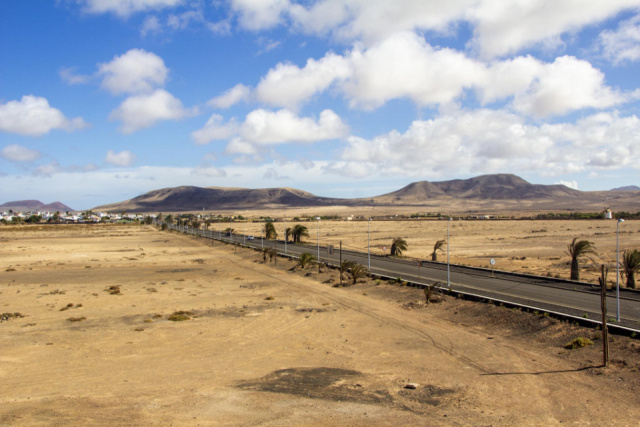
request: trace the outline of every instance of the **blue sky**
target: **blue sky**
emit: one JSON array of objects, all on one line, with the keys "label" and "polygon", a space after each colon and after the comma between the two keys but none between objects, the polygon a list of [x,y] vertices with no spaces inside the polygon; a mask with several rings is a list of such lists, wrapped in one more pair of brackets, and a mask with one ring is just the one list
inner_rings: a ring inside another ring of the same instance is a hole
[{"label": "blue sky", "polygon": [[292,187],[331,197],[364,197],[382,194],[419,180],[439,181],[495,173],[514,173],[533,183],[560,183],[582,190],[604,190],[640,182],[640,0],[579,0],[532,1],[458,0],[84,0],[32,1],[0,1],[0,202],[28,199],[63,202],[78,210],[124,200],[154,189],[184,185],[260,188]]}]

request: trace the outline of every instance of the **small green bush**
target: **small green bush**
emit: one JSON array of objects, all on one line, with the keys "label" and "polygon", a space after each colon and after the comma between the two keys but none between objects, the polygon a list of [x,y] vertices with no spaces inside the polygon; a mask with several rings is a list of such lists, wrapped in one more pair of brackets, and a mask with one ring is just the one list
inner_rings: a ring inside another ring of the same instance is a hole
[{"label": "small green bush", "polygon": [[192,313],[188,311],[177,311],[168,317],[168,320],[173,321],[175,322],[180,321],[190,320],[191,318]]},{"label": "small green bush", "polygon": [[564,348],[572,350],[574,349],[581,348],[591,345],[593,345],[593,341],[591,339],[584,337],[579,337],[565,344]]}]

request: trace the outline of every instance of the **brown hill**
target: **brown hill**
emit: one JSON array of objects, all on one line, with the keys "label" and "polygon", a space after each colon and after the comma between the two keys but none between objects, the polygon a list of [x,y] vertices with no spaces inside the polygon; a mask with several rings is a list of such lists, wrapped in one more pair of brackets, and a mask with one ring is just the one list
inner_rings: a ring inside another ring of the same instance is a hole
[{"label": "brown hill", "polygon": [[375,198],[376,202],[383,203],[420,204],[429,199],[457,198],[463,199],[498,200],[534,200],[554,198],[582,198],[585,193],[577,190],[571,189],[563,185],[546,185],[532,184],[519,177],[509,174],[497,174],[495,175],[485,175],[463,180],[459,179],[439,182],[433,182],[423,181],[410,184],[400,190],[380,196]]},{"label": "brown hill", "polygon": [[33,212],[37,211],[44,212],[54,212],[58,211],[61,212],[74,211],[73,209],[60,202],[54,202],[49,204],[45,204],[37,200],[23,200],[21,201],[14,201],[3,203],[5,204],[0,205],[0,210],[5,211],[10,210],[24,212],[32,211]]},{"label": "brown hill", "polygon": [[515,175],[499,174],[480,176],[468,179],[436,182],[423,181],[410,184],[398,191],[371,198],[343,199],[320,197],[304,191],[289,188],[252,189],[185,186],[155,190],[126,201],[94,208],[99,211],[154,212],[170,212],[212,210],[243,210],[279,208],[331,207],[342,206],[353,208],[383,207],[417,209],[432,211],[463,212],[557,211],[561,210],[578,211],[600,211],[606,206],[617,211],[624,210],[634,211],[640,209],[640,192],[603,191],[599,192],[585,192],[569,188],[563,185],[546,185],[532,184]]},{"label": "brown hill", "polygon": [[320,197],[301,190],[286,188],[252,189],[183,186],[172,188],[166,188],[149,192],[124,202],[108,205],[98,206],[93,210],[112,211],[123,210],[129,212],[152,212],[193,211],[219,209],[244,209],[290,207],[327,206],[349,202],[345,200]]}]

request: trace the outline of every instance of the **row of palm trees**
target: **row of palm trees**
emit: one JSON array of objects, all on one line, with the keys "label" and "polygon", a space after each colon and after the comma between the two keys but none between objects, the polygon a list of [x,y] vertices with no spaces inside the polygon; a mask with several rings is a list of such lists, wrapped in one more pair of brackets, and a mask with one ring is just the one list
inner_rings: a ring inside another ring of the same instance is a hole
[{"label": "row of palm trees", "polygon": [[[570,269],[570,280],[580,281],[580,263],[587,259],[593,260],[598,255],[594,243],[587,240],[579,240],[576,236],[568,247],[568,253],[571,258]],[[640,272],[640,251],[635,249],[624,251],[620,265],[621,274],[626,280],[626,287],[636,289],[635,275]],[[297,224],[293,227],[290,227],[285,230],[285,239],[294,243],[300,243],[303,237],[309,237],[309,232],[307,227],[301,224]],[[390,256],[401,256],[403,252],[407,250],[407,243],[402,237],[397,237],[393,239],[390,250]],[[438,253],[443,253],[446,246],[446,240],[437,240],[430,255],[432,261],[438,261]],[[263,228],[265,239],[276,239],[278,235],[273,222],[266,222]],[[196,228],[200,228],[202,224],[199,220],[192,220],[191,225]],[[171,215],[167,215],[163,221],[167,223],[173,223],[174,219]],[[205,229],[208,229],[211,223],[210,219],[203,222]],[[233,229],[227,228],[225,233],[234,233]]]}]

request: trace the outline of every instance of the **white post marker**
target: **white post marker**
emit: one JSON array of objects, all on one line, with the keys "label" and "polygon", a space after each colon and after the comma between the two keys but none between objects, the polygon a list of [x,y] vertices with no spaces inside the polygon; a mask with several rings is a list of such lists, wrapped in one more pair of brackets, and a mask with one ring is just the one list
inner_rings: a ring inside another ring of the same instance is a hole
[{"label": "white post marker", "polygon": [[447,222],[447,287],[450,288],[450,269],[449,250],[450,247],[449,242],[449,224],[452,220],[452,218],[449,218]]}]

